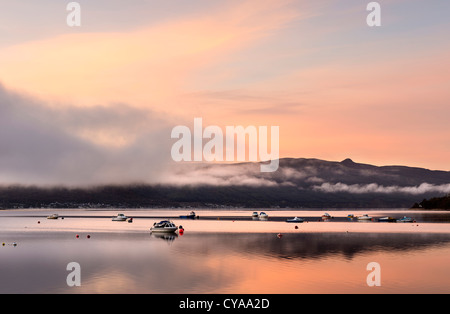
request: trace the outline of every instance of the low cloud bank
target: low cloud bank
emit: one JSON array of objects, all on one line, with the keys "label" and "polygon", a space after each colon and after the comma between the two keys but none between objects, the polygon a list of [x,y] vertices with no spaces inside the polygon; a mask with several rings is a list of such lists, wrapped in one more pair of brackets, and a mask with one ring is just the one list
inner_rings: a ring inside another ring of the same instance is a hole
[{"label": "low cloud bank", "polygon": [[436,185],[427,183],[423,183],[417,186],[383,186],[375,183],[367,184],[356,184],[350,185],[342,183],[331,184],[329,183],[323,183],[322,185],[318,186],[319,185],[313,186],[313,190],[329,193],[337,193],[344,192],[357,194],[374,193],[390,194],[393,193],[403,193],[416,195],[420,194],[431,193],[450,193],[450,184]]}]

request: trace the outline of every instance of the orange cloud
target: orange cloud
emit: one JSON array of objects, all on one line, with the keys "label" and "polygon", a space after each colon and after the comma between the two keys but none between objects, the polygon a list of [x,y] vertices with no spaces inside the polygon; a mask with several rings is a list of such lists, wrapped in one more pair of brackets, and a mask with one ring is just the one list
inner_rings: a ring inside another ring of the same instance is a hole
[{"label": "orange cloud", "polygon": [[79,105],[88,105],[112,102],[125,102],[140,106],[147,106],[167,110],[170,106],[177,107],[178,97],[190,83],[192,73],[207,64],[213,63],[230,52],[255,41],[297,16],[293,11],[286,6],[290,1],[260,1],[248,0],[235,7],[223,8],[210,16],[206,14],[199,17],[174,20],[154,26],[123,33],[88,33],[66,34],[44,40],[25,43],[3,49],[0,53],[0,79],[7,87],[26,91],[43,97],[74,102]]}]

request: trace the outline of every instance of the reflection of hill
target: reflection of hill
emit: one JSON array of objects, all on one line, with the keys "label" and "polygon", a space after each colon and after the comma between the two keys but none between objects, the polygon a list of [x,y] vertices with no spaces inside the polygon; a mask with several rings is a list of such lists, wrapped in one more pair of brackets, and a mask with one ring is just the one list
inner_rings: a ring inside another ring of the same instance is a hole
[{"label": "reflection of hill", "polygon": [[450,192],[450,172],[438,171],[400,166],[390,166],[380,167],[356,163],[349,159],[339,162],[333,162],[314,159],[297,159],[288,158],[281,159],[278,171],[271,173],[261,173],[258,163],[225,164],[188,164],[175,166],[172,174],[164,178],[160,185],[135,185],[117,186],[113,185],[90,188],[47,188],[14,186],[8,187],[0,187],[0,208],[79,208],[120,207],[124,208],[155,207],[200,207],[219,208],[226,207],[269,208],[273,207],[310,208],[323,208],[327,207],[340,208],[350,207],[355,208],[408,208],[416,201],[445,194]]},{"label": "reflection of hill", "polygon": [[207,255],[219,251],[227,255],[230,251],[245,252],[250,255],[259,255],[287,259],[312,259],[330,255],[343,255],[350,259],[357,254],[364,254],[365,252],[400,251],[409,252],[450,243],[450,235],[442,234],[376,234],[354,233],[339,234],[335,233],[299,233],[285,234],[282,239],[278,239],[274,234],[195,234],[189,233],[185,238],[182,246],[176,249],[183,251],[185,250]]}]

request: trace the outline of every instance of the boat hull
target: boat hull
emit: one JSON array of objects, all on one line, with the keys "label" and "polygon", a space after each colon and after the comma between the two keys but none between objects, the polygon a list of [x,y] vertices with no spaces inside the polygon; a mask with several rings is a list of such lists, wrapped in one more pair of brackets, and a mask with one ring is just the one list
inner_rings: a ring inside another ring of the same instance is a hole
[{"label": "boat hull", "polygon": [[403,219],[398,220],[398,222],[407,223],[411,223],[415,222],[414,219],[410,218],[405,218],[407,219],[401,218]]},{"label": "boat hull", "polygon": [[397,219],[390,217],[387,217],[383,218],[379,218],[378,221],[381,222],[396,222],[397,220]]},{"label": "boat hull", "polygon": [[305,221],[303,220],[289,219],[285,221],[288,223],[302,223]]},{"label": "boat hull", "polygon": [[180,219],[194,219],[197,217],[194,215],[190,215],[186,216],[179,216]]},{"label": "boat hull", "polygon": [[178,228],[177,227],[174,227],[170,228],[152,228],[149,230],[153,233],[174,233],[176,232]]}]

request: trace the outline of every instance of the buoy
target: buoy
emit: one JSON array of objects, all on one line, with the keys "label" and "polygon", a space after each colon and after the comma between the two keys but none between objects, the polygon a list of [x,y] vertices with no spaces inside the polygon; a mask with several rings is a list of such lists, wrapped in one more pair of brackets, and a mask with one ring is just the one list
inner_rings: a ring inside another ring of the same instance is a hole
[{"label": "buoy", "polygon": [[88,240],[90,237],[90,235],[87,235]]},{"label": "buoy", "polygon": [[40,221],[36,222],[39,224],[40,224]]},{"label": "buoy", "polygon": [[13,245],[15,247],[18,245],[16,244],[18,243],[14,242]]},{"label": "buoy", "polygon": [[298,229],[298,226],[293,227],[296,229]]},{"label": "buoy", "polygon": [[276,236],[279,238],[283,237],[282,236],[282,234],[280,233]]},{"label": "buoy", "polygon": [[184,234],[184,230],[185,229],[181,228],[179,230],[179,235],[183,235]]},{"label": "buoy", "polygon": [[79,236],[80,235],[76,234],[76,238],[79,238]]},{"label": "buoy", "polygon": [[5,246],[5,243],[2,243],[2,246]]}]

